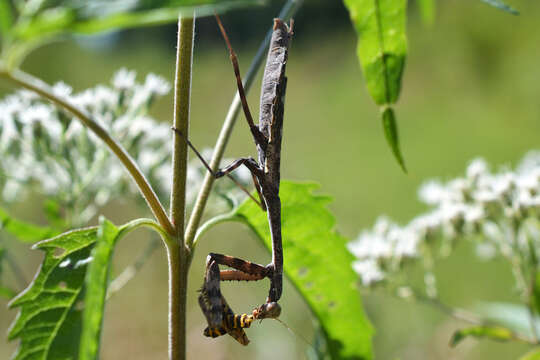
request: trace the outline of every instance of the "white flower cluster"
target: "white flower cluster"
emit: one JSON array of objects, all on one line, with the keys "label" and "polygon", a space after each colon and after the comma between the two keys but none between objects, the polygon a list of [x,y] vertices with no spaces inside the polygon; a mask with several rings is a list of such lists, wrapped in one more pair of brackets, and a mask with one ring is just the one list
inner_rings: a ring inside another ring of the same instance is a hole
[{"label": "white flower cluster", "polygon": [[[106,203],[112,196],[132,194],[138,196],[138,192],[129,176],[120,163],[97,137],[83,126],[80,121],[29,91],[23,90],[4,98],[0,103],[0,198],[2,202],[22,201],[30,189],[39,191],[57,201],[66,208],[73,210],[80,222],[85,222],[95,214],[98,207]],[[122,69],[114,75],[111,86],[100,85],[75,94],[72,88],[61,82],[52,87],[55,95],[66,98],[78,108],[85,111],[125,147],[147,177],[162,200],[166,200],[170,190],[171,176],[171,147],[172,132],[168,124],[161,123],[148,116],[148,110],[155,99],[168,93],[171,87],[164,79],[153,74],[147,75],[143,83],[136,82],[136,72]],[[205,171],[198,159],[193,159],[188,170],[188,202],[194,200]],[[222,194],[235,185],[225,179],[217,183]],[[244,173],[240,181],[248,182]]]},{"label": "white flower cluster", "polygon": [[433,207],[432,210],[415,218],[405,226],[398,225],[383,217],[378,220],[373,229],[363,231],[356,240],[349,244],[349,250],[359,259],[353,263],[354,270],[360,275],[364,286],[372,285],[387,279],[402,269],[406,260],[414,259],[422,261],[434,254],[437,246],[441,256],[449,255],[453,241],[461,237],[466,237],[477,241],[477,254],[482,257],[491,257],[499,254],[509,259],[519,259],[536,258],[537,249],[540,248],[540,232],[538,228],[538,221],[540,213],[540,152],[528,153],[514,172],[507,170],[491,174],[485,161],[479,158],[471,162],[467,169],[465,177],[452,180],[446,183],[431,180],[420,188],[419,197],[425,203]]}]

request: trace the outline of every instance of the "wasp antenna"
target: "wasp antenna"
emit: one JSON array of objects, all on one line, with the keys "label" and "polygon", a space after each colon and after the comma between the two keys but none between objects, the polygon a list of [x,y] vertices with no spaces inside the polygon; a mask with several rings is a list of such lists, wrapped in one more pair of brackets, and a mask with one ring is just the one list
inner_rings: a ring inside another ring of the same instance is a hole
[{"label": "wasp antenna", "polygon": [[316,350],[312,343],[308,341],[305,337],[296,332],[292,329],[283,321],[278,318],[274,318],[274,320],[278,321],[280,323],[292,334],[302,340],[304,343],[315,351]]}]

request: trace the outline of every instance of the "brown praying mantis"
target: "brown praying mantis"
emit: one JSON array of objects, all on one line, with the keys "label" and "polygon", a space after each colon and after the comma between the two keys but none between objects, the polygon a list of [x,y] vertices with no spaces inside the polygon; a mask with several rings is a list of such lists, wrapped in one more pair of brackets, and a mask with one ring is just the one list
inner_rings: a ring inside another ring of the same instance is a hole
[{"label": "brown praying mantis", "polygon": [[[281,203],[279,195],[281,147],[285,96],[287,81],[285,74],[289,45],[292,34],[292,19],[290,27],[278,18],[274,19],[273,31],[262,82],[259,121],[258,127],[254,122],[247,101],[239,69],[238,61],[221,21],[216,14],[216,19],[228,49],[236,78],[238,91],[244,113],[258,153],[258,162],[251,157],[241,158],[224,168],[214,172],[187,138],[186,141],[208,170],[217,178],[227,175],[242,165],[249,169],[260,201],[259,205],[267,214],[272,243],[272,262],[265,266],[238,258],[221,254],[211,253],[207,256],[205,278],[199,299],[199,303],[208,323],[205,335],[213,337],[228,333],[245,346],[248,341],[242,328],[248,327],[253,319],[278,318],[282,310],[278,303],[282,295],[283,259],[281,228]],[[255,281],[270,278],[270,289],[266,302],[254,310],[251,315],[235,315],[227,304],[220,290],[220,281],[244,280]],[[251,321],[237,323],[235,319],[243,317]],[[233,269],[220,270],[219,265],[227,266]]]}]

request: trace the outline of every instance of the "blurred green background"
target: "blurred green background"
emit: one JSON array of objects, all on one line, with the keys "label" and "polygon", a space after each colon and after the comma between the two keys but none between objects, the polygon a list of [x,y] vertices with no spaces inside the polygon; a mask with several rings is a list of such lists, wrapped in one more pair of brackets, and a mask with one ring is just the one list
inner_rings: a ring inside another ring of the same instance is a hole
[{"label": "blurred green background", "polygon": [[[415,196],[420,183],[431,178],[447,179],[462,174],[469,160],[481,155],[491,164],[514,166],[527,150],[537,148],[540,129],[539,2],[514,0],[511,4],[521,11],[521,16],[511,16],[477,1],[438,1],[434,25],[423,25],[414,2],[410,3],[408,26],[409,54],[401,98],[396,108],[399,123],[402,148],[410,173],[402,174],[384,140],[377,109],[367,93],[356,57],[356,39],[341,1],[308,1],[298,16],[288,66],[288,84],[282,160],[282,178],[315,181],[322,185],[321,191],[336,198],[330,206],[337,219],[339,231],[352,239],[383,213],[405,223],[424,209]],[[204,319],[196,303],[197,289],[201,285],[206,254],[211,251],[230,254],[262,263],[270,261],[267,253],[245,227],[235,224],[216,227],[200,242],[191,270],[188,309],[188,358],[305,359],[306,339],[311,341],[314,325],[306,306],[290,284],[285,284],[282,320],[299,335],[293,334],[277,322],[266,321],[248,331],[252,344],[243,348],[228,336],[212,340],[203,337]],[[113,73],[122,66],[137,70],[140,77],[151,71],[173,79],[175,48],[175,26],[128,31],[95,38],[79,38],[51,44],[31,54],[22,68],[52,83],[62,80],[79,90],[110,80]],[[450,320],[434,309],[396,299],[382,291],[364,294],[365,308],[375,328],[374,348],[377,359],[514,359],[527,350],[526,346],[488,341],[467,340],[454,349],[447,345],[454,330],[465,324]],[[137,277],[107,304],[102,359],[165,359],[167,355],[167,277],[165,252],[160,247]],[[191,119],[191,139],[200,147],[213,145],[236,87],[228,55],[212,18],[199,21],[195,49]],[[500,261],[481,262],[475,258],[472,247],[463,242],[452,257],[437,266],[441,298],[450,304],[472,309],[479,301],[519,301],[508,266]],[[222,16],[245,73],[255,49],[280,4],[273,2],[271,7],[242,10]],[[247,312],[266,295],[267,284],[224,284],[224,293],[236,311]],[[115,273],[131,263],[148,242],[148,233],[141,232],[120,242],[115,255]],[[232,157],[256,154],[245,123],[240,118],[226,156]],[[133,203],[117,199],[102,212],[117,224],[145,214]],[[43,254],[6,239],[30,280]],[[37,198],[16,205],[15,212],[26,219],[40,221]],[[171,95],[154,106],[154,117],[170,122],[172,112]],[[6,302],[0,299],[0,332],[4,334],[17,312],[6,310]],[[0,359],[8,358],[17,345],[0,339]],[[254,113],[258,107],[259,81],[249,97]],[[7,84],[1,83],[2,94],[13,90]]]}]

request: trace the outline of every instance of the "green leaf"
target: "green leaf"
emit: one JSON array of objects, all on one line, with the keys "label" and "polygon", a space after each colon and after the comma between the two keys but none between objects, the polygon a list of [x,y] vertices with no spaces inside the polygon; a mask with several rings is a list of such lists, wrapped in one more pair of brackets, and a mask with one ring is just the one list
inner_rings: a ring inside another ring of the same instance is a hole
[{"label": "green leaf", "polygon": [[10,308],[19,307],[20,311],[10,329],[8,336],[10,340],[20,338],[20,345],[14,357],[15,360],[30,359],[77,359],[79,340],[83,285],[88,263],[91,261],[91,251],[97,239],[98,230],[94,227],[67,232],[54,238],[37,243],[33,248],[45,250],[45,257],[37,275],[27,289],[9,303]]},{"label": "green leaf", "polygon": [[520,360],[540,360],[540,348],[537,348],[527,353],[523,356],[518,359]]},{"label": "green leaf", "polygon": [[494,7],[504,11],[513,15],[519,15],[519,12],[515,9],[505,3],[501,0],[480,0],[483,2]]},{"label": "green leaf", "polygon": [[[347,239],[337,233],[335,229],[335,219],[326,207],[331,201],[330,197],[312,194],[319,185],[281,181],[280,194],[282,202],[282,230],[285,273],[304,298],[319,321],[327,340],[327,347],[333,359],[372,359],[371,340],[373,330],[363,311],[361,299],[357,285],[358,279],[351,266],[354,259],[346,248]],[[247,200],[235,212],[236,219],[248,224],[267,247],[271,249],[271,243],[267,216],[253,201]]]},{"label": "green leaf", "polygon": [[393,104],[397,101],[400,92],[402,75],[404,68],[407,51],[407,45],[405,28],[406,20],[406,0],[343,0],[349,11],[351,19],[355,27],[358,37],[357,53],[366,79],[368,89],[375,102],[379,105],[388,105]]},{"label": "green leaf", "polygon": [[435,1],[433,0],[417,0],[417,4],[420,11],[421,16],[424,23],[428,25],[432,25],[434,21],[435,13]]},{"label": "green leaf", "polygon": [[12,290],[5,286],[2,282],[3,262],[6,250],[0,245],[0,297],[6,298],[7,299],[11,299],[16,293]]},{"label": "green leaf", "polygon": [[164,24],[177,21],[179,14],[186,16],[192,16],[195,11],[198,16],[212,15],[214,11],[221,12],[243,6],[261,4],[261,0],[183,0],[137,1],[112,0],[107,2],[99,0],[81,2],[72,0],[55,1],[53,7],[43,8],[34,16],[25,18],[18,22],[14,30],[15,34],[20,38],[25,39],[54,35],[58,35],[62,33],[93,33],[110,30],[116,30],[137,27]]},{"label": "green leaf", "polygon": [[407,53],[406,26],[406,0],[344,0],[357,33],[358,39],[357,52],[369,91],[376,104],[381,106],[382,115],[386,138],[400,166],[405,171],[405,165],[398,146],[397,137],[397,130],[395,116],[389,106],[396,103],[399,97],[403,72]]},{"label": "green leaf", "polygon": [[[118,229],[108,221],[100,219],[100,226],[70,231],[51,239],[39,242],[32,247],[45,251],[45,258],[32,283],[9,304],[10,308],[19,307],[20,311],[10,329],[8,336],[9,340],[20,338],[20,345],[13,359],[18,360],[36,359],[45,360],[56,360],[79,359],[79,344],[85,359],[97,357],[100,331],[103,315],[104,296],[107,285],[107,278],[113,247],[118,238],[140,227],[148,227],[163,235],[163,231],[155,221],[144,219],[136,219],[124,225]],[[83,307],[84,309],[84,336],[80,336],[83,330]]]},{"label": "green leaf", "polygon": [[99,352],[100,337],[104,311],[110,265],[112,258],[114,247],[119,237],[120,231],[110,222],[101,217],[99,226],[97,243],[92,252],[92,261],[88,269],[85,282],[86,287],[85,306],[83,316],[83,326],[80,350],[80,360],[92,360],[98,358]]},{"label": "green leaf", "polygon": [[467,337],[471,336],[477,338],[488,338],[493,340],[502,341],[507,341],[515,339],[514,335],[511,330],[503,327],[476,326],[475,326],[456,331],[451,339],[450,344],[453,348],[455,346]]},{"label": "green leaf", "polygon": [[7,0],[0,0],[0,35],[4,36],[10,32],[13,22],[13,14],[11,6],[11,1]]},{"label": "green leaf", "polygon": [[537,313],[540,313],[540,273],[537,272],[532,295],[533,304],[535,308]]},{"label": "green leaf", "polygon": [[399,143],[398,131],[394,113],[393,108],[387,107],[383,109],[381,116],[384,132],[387,142],[391,148],[393,154],[395,158],[401,167],[404,172],[407,173],[407,170],[400,150]]},{"label": "green leaf", "polygon": [[1,229],[15,236],[18,240],[23,242],[32,243],[55,236],[58,232],[48,227],[44,227],[35,225],[18,220],[12,217],[4,210],[0,208],[0,229]]}]

